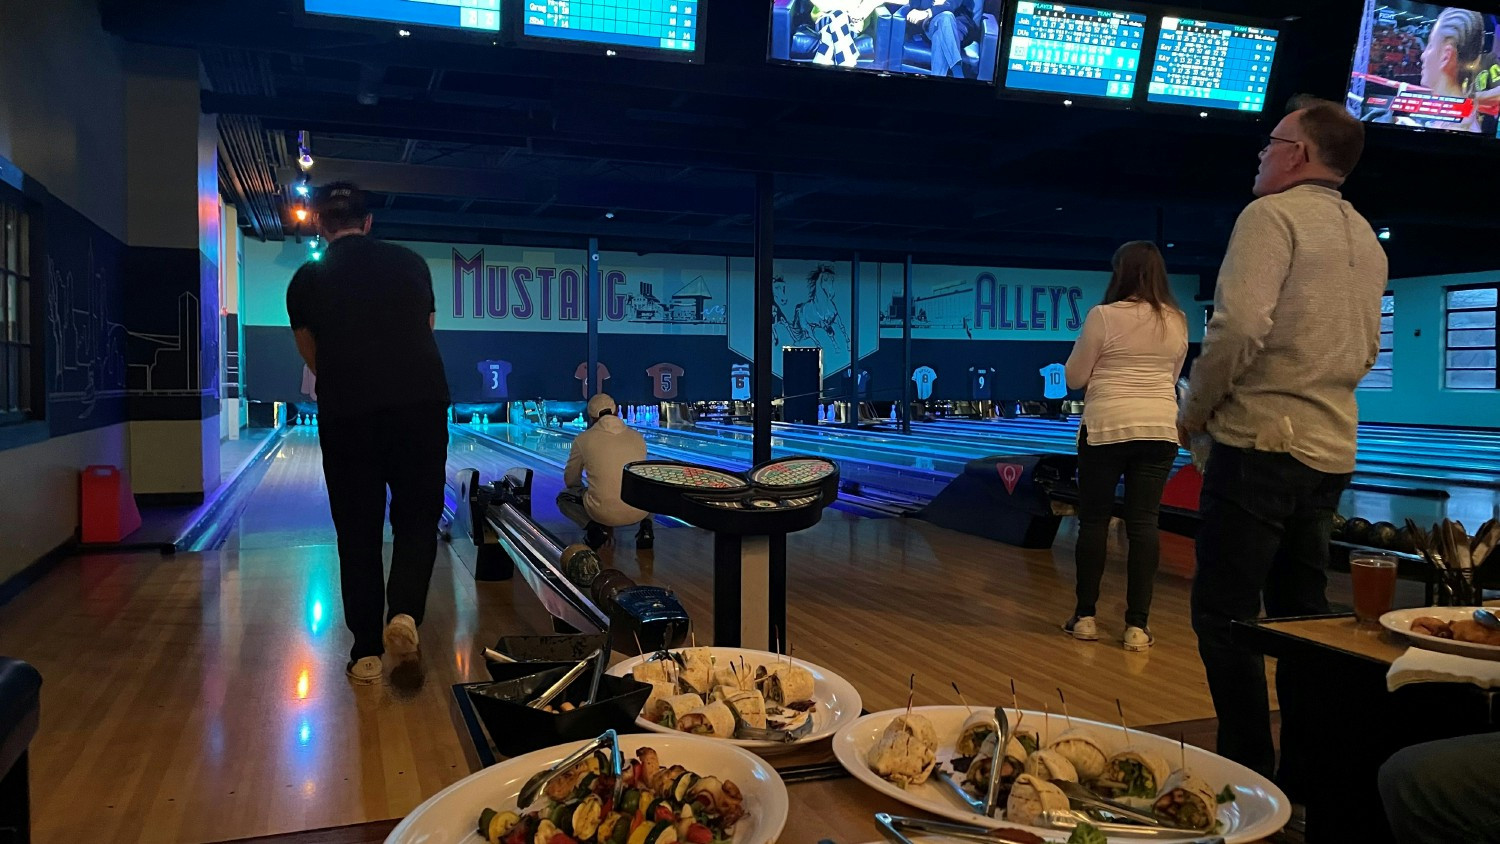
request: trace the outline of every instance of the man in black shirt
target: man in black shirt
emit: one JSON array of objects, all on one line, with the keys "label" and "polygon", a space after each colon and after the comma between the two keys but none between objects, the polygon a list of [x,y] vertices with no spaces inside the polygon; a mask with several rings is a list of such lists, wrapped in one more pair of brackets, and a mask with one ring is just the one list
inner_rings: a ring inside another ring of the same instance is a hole
[{"label": "man in black shirt", "polygon": [[[371,220],[361,190],[348,183],[334,183],[320,191],[314,206],[321,235],[330,242],[321,262],[307,262],[296,272],[287,290],[287,308],[299,352],[317,379],[319,398],[319,436],[332,516],[337,532],[346,625],[355,638],[347,673],[355,683],[378,683],[382,673],[381,654],[387,649],[404,661],[414,660],[437,548],[437,531],[444,499],[449,393],[435,336],[435,304],[429,267],[414,251],[368,237]],[[389,584],[383,573],[383,543],[387,490],[394,543]]]}]

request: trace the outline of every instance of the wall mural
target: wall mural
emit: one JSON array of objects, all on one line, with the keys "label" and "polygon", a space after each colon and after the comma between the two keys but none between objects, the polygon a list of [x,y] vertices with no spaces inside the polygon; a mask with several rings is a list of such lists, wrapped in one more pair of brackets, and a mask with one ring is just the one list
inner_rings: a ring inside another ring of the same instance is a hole
[{"label": "wall mural", "polygon": [[[82,250],[52,249],[46,257],[46,314],[51,345],[48,400],[49,415],[66,429],[73,429],[61,419],[91,420],[104,399],[123,399],[126,393],[125,327],[120,321],[121,289],[119,257],[103,241],[87,236]],[[58,245],[58,239],[49,237],[50,245]],[[121,420],[105,419],[104,425]],[[53,227],[48,236],[59,232]]]}]

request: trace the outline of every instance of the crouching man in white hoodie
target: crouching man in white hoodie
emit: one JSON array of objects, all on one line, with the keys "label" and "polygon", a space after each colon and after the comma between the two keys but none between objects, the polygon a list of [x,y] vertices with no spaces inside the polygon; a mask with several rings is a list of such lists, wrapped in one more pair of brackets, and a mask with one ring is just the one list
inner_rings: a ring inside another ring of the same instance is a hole
[{"label": "crouching man in white hoodie", "polygon": [[626,464],[647,459],[647,450],[643,437],[618,417],[616,403],[609,395],[600,393],[590,398],[585,411],[589,428],[574,439],[565,470],[565,490],[555,499],[560,512],[585,530],[585,542],[596,550],[611,540],[614,528],[637,524],[636,545],[638,549],[651,549],[655,540],[651,514],[624,503],[621,498],[622,469]]}]

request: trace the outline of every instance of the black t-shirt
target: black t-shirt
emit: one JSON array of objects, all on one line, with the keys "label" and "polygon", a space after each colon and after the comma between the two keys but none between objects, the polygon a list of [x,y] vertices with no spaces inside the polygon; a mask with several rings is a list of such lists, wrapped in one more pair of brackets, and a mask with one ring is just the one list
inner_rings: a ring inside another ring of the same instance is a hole
[{"label": "black t-shirt", "polygon": [[443,364],[429,321],[436,309],[430,272],[426,261],[408,248],[353,234],[331,242],[321,262],[303,264],[287,288],[287,307],[292,329],[309,328],[315,339],[320,414],[350,415],[415,404],[449,404],[449,394]]}]

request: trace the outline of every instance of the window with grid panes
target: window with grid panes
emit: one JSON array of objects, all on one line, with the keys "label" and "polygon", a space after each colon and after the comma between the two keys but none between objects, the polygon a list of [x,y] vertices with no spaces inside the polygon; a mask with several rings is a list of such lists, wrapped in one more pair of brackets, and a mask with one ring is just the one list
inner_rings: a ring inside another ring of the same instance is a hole
[{"label": "window with grid panes", "polygon": [[1446,294],[1445,384],[1448,389],[1468,390],[1493,390],[1497,388],[1497,315],[1500,311],[1500,283],[1449,289]]},{"label": "window with grid panes", "polygon": [[35,355],[41,353],[33,344],[39,334],[35,329],[32,305],[31,236],[31,218],[22,202],[7,195],[0,195],[0,425],[32,419],[35,402]]},{"label": "window with grid panes", "polygon": [[1389,292],[1383,295],[1381,302],[1380,345],[1377,360],[1371,370],[1362,381],[1360,385],[1360,389],[1392,389],[1394,376],[1394,320],[1395,296]]}]

